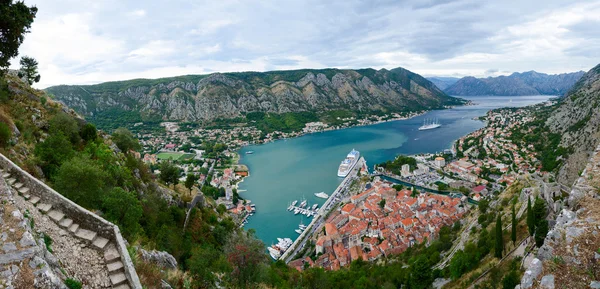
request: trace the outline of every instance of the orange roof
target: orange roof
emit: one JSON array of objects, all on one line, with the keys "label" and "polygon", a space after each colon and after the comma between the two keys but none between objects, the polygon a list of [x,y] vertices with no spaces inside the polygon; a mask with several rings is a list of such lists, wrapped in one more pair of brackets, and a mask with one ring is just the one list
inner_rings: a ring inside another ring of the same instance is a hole
[{"label": "orange roof", "polygon": [[355,205],[351,203],[349,203],[347,204],[342,207],[342,213],[350,213],[355,207]]},{"label": "orange roof", "polygon": [[335,225],[331,223],[325,223],[325,227],[326,235],[328,236],[332,236],[338,233],[338,231]]},{"label": "orange roof", "polygon": [[351,247],[349,251],[350,251],[350,256],[352,261],[357,260],[357,259],[362,257],[362,251],[359,246],[354,246],[352,247]]}]

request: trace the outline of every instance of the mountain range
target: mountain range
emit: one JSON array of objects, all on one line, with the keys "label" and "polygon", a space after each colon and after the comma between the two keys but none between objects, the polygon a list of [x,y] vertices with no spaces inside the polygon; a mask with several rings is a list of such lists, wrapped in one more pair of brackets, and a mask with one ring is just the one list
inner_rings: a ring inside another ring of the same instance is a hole
[{"label": "mountain range", "polygon": [[152,120],[198,121],[233,118],[249,112],[258,112],[281,113],[306,111],[319,112],[333,110],[346,110],[366,112],[399,112],[441,108],[447,105],[463,104],[464,100],[449,96],[424,77],[402,68],[396,68],[391,70],[360,69],[356,70],[326,69],[314,70],[310,69],[287,71],[227,73],[216,73],[205,75],[191,75],[158,79],[138,79],[126,81],[110,82],[93,85],[63,85],[50,87],[45,90],[55,98],[85,116],[95,117],[103,115],[118,116],[129,115],[131,121]]},{"label": "mountain range", "polygon": [[460,79],[435,77],[428,78],[446,93],[450,95],[463,96],[494,95],[499,96],[545,95],[556,95],[561,96],[568,92],[571,87],[586,73],[582,71],[552,75],[533,71],[520,73],[516,72],[508,76],[490,77],[486,78],[464,77]]}]

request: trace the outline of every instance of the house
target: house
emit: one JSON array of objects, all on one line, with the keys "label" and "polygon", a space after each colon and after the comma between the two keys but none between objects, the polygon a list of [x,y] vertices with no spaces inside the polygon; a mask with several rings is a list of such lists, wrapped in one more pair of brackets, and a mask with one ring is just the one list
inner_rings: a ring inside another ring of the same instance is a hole
[{"label": "house", "polygon": [[488,191],[486,186],[482,185],[481,185],[474,187],[472,190],[473,193],[483,195],[488,195]]},{"label": "house", "polygon": [[176,147],[176,144],[170,143],[166,145],[165,146],[165,150],[173,151]]}]

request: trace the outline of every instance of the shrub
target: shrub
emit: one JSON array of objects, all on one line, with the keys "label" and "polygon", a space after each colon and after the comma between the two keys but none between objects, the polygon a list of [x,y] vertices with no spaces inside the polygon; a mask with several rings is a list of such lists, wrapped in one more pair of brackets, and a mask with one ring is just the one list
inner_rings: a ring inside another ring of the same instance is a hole
[{"label": "shrub", "polygon": [[9,142],[10,139],[12,134],[10,129],[7,124],[3,123],[0,122],[0,147],[4,147],[8,146]]},{"label": "shrub", "polygon": [[81,289],[82,287],[82,283],[74,279],[70,278],[69,278],[64,281],[65,285],[70,289]]}]

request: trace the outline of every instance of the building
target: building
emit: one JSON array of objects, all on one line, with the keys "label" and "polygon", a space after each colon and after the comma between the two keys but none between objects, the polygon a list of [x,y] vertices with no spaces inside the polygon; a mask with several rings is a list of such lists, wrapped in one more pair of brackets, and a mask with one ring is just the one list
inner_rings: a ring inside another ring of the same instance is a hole
[{"label": "building", "polygon": [[402,164],[401,171],[403,174],[406,173],[408,173],[406,174],[410,173],[410,166],[408,164],[404,164],[403,166]]},{"label": "building", "polygon": [[445,159],[442,157],[436,157],[434,161],[434,165],[438,167],[439,168],[443,168],[445,165]]}]

